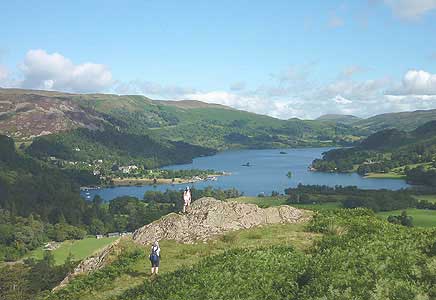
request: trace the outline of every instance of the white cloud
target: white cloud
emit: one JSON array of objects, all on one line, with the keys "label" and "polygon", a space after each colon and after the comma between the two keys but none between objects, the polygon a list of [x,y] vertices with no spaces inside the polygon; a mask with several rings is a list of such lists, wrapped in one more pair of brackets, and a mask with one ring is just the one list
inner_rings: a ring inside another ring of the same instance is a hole
[{"label": "white cloud", "polygon": [[360,81],[346,80],[337,80],[327,85],[323,88],[321,88],[321,93],[325,94],[328,96],[334,96],[340,94],[349,99],[354,98],[361,99],[365,99],[373,97],[379,94],[380,90],[385,87],[389,84],[389,80],[381,78],[383,79],[369,80]]},{"label": "white cloud", "polygon": [[127,82],[117,82],[114,86],[113,90],[119,94],[140,94],[166,99],[176,98],[177,99],[183,99],[184,95],[194,93],[196,89],[171,85],[163,85],[155,82],[140,80],[134,80]]},{"label": "white cloud", "polygon": [[409,70],[404,76],[401,85],[392,90],[387,92],[387,94],[392,95],[436,95],[436,74],[432,74],[428,72],[421,70]]},{"label": "white cloud", "polygon": [[[410,107],[405,100],[397,101],[386,101],[384,93],[385,89],[391,85],[391,80],[384,78],[359,81],[348,79],[341,79],[339,74],[336,80],[323,84],[314,84],[309,79],[309,74],[302,77],[294,74],[302,74],[291,68],[292,72],[278,73],[284,76],[273,76],[273,81],[254,89],[241,92],[223,91],[199,91],[184,96],[185,99],[193,99],[211,103],[218,103],[240,109],[284,119],[295,117],[306,119],[311,119],[327,113],[352,114],[360,116],[368,116],[385,112],[402,110],[399,107]],[[348,69],[348,74],[359,71],[357,67]]]},{"label": "white cloud", "polygon": [[50,54],[43,50],[30,50],[20,66],[21,74],[8,74],[8,70],[0,65],[0,86],[38,88],[77,92],[98,92],[105,91],[123,94],[141,94],[156,99],[171,99],[175,100],[190,99],[222,104],[239,109],[284,119],[295,117],[306,119],[314,118],[327,113],[353,114],[364,117],[387,112],[434,108],[436,104],[436,75],[422,70],[411,70],[405,73],[402,81],[395,84],[390,79],[384,78],[357,80],[353,76],[366,70],[363,66],[351,65],[337,74],[331,74],[332,81],[321,83],[314,79],[317,73],[312,70],[318,65],[314,63],[290,67],[281,72],[273,74],[265,83],[253,88],[247,88],[245,82],[235,82],[226,90],[202,90],[170,84],[164,84],[143,80],[134,80],[126,82],[112,80],[111,72],[105,65],[90,63],[76,64],[58,53]]},{"label": "white cloud", "polygon": [[386,4],[392,9],[395,14],[401,18],[406,19],[416,19],[423,16],[427,13],[436,9],[436,0],[384,0],[385,4]]},{"label": "white cloud", "polygon": [[198,92],[187,94],[184,97],[187,99],[192,99],[206,102],[211,103],[215,103],[233,107],[239,109],[243,109],[245,110],[250,109],[251,112],[256,107],[256,103],[259,99],[256,97],[247,97],[235,94],[230,92],[224,91],[210,91],[202,92],[198,91]]},{"label": "white cloud", "polygon": [[28,51],[20,68],[23,74],[24,78],[21,83],[21,86],[26,88],[49,89],[76,92],[95,92],[104,90],[110,87],[113,83],[112,76],[110,71],[106,65],[92,63],[74,64],[72,61],[58,53],[49,54],[44,50],[38,49]]},{"label": "white cloud", "polygon": [[238,109],[265,115],[269,115],[278,118],[286,119],[295,116],[306,116],[304,111],[301,111],[297,108],[293,107],[293,101],[290,100],[265,98],[260,95],[236,94],[231,92],[223,91],[212,91],[208,92],[197,92],[193,94],[185,95],[185,99],[190,99],[202,101],[204,102],[220,104],[232,107]]},{"label": "white cloud", "polygon": [[354,102],[350,100],[345,98],[340,95],[336,95],[333,99],[334,102],[338,104],[345,105],[353,103]]}]

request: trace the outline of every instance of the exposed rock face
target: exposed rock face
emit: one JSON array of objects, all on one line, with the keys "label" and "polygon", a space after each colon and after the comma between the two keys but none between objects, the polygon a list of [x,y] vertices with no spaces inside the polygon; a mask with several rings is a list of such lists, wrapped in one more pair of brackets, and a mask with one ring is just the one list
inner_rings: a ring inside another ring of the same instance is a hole
[{"label": "exposed rock face", "polygon": [[59,290],[66,285],[76,276],[82,274],[87,274],[96,270],[100,269],[109,263],[110,263],[110,258],[117,255],[121,249],[117,247],[121,239],[117,239],[116,241],[97,252],[93,255],[85,259],[69,274],[67,276],[60,284],[53,289],[53,291]]},{"label": "exposed rock face", "polygon": [[[144,226],[134,232],[133,237],[134,242],[144,245],[150,244],[155,241],[164,239],[177,241],[183,243],[193,243],[197,241],[205,241],[214,237],[220,234],[241,229],[248,229],[257,226],[282,223],[299,223],[307,220],[311,217],[308,212],[303,210],[288,206],[280,206],[263,209],[253,204],[220,201],[213,198],[201,198],[193,203],[188,213],[183,215],[175,213],[169,214],[154,222]],[[54,290],[58,290],[67,284],[74,277],[81,274],[87,274],[103,267],[109,263],[121,250],[118,244],[121,239],[106,247],[97,253],[85,259]]]},{"label": "exposed rock face", "polygon": [[135,231],[132,238],[136,242],[144,245],[149,244],[157,240],[167,239],[185,243],[192,243],[196,241],[204,241],[209,239],[216,235],[222,234],[231,231],[242,229],[246,229],[262,225],[281,223],[298,223],[308,219],[306,211],[288,206],[282,206],[263,209],[253,204],[220,201],[213,198],[203,198],[193,202],[188,214],[182,215],[174,213],[168,215]]},{"label": "exposed rock face", "polygon": [[49,92],[18,90],[10,89],[6,90],[0,89],[0,133],[4,134],[19,140],[24,140],[31,139],[38,136],[47,135],[81,127],[93,130],[102,128],[103,119],[96,114],[84,110],[77,101],[72,100],[74,95],[54,92]]}]

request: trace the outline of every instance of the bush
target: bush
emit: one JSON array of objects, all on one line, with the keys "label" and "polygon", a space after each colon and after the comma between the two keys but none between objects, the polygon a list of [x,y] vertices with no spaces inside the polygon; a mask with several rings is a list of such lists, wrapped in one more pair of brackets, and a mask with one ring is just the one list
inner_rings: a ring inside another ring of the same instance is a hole
[{"label": "bush", "polygon": [[298,299],[298,279],[304,272],[307,260],[302,254],[289,247],[273,247],[249,250],[245,249],[230,250],[221,255],[206,258],[192,268],[182,269],[175,272],[163,275],[154,282],[145,281],[142,286],[130,290],[122,295],[119,299],[127,300],[136,299],[251,299],[269,299],[273,300],[284,299]]}]

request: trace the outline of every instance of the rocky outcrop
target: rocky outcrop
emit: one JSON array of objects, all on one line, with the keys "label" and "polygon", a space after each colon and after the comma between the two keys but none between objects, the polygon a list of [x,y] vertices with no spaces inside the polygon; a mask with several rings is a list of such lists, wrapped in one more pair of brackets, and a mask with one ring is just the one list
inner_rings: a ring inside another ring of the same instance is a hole
[{"label": "rocky outcrop", "polygon": [[204,198],[194,201],[188,214],[180,214],[172,213],[135,231],[132,238],[136,242],[144,245],[149,244],[157,240],[174,240],[183,243],[192,243],[198,241],[205,241],[217,235],[236,230],[243,229],[248,229],[257,226],[281,223],[297,223],[308,219],[308,212],[289,206],[284,206],[272,207],[263,209],[254,204],[221,201],[211,198]]},{"label": "rocky outcrop", "polygon": [[121,239],[117,239],[116,241],[90,256],[85,259],[69,274],[67,276],[60,284],[53,289],[53,291],[59,290],[67,284],[76,276],[82,274],[87,274],[99,269],[110,263],[111,259],[117,256],[121,250],[118,246]]},{"label": "rocky outcrop", "polygon": [[[253,227],[271,224],[304,222],[310,218],[310,213],[307,211],[288,206],[282,206],[267,208],[263,209],[254,204],[220,201],[213,198],[203,198],[193,202],[188,214],[171,213],[154,222],[144,226],[134,232],[133,237],[133,241],[144,246],[158,240],[174,240],[183,243],[191,243],[207,240],[228,232],[243,229],[248,229]],[[85,259],[54,290],[58,290],[67,284],[74,277],[81,274],[87,274],[103,267],[112,261],[122,249],[119,244],[122,239],[118,239],[117,241],[91,256]]]}]

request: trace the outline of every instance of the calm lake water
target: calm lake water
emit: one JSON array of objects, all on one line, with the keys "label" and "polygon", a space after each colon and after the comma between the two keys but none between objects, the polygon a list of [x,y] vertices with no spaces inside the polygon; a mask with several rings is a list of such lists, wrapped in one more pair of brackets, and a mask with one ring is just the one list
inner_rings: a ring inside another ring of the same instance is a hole
[{"label": "calm lake water", "polygon": [[[260,193],[270,194],[273,190],[283,193],[285,188],[297,186],[299,183],[325,185],[331,186],[340,185],[346,186],[353,185],[365,189],[388,189],[395,190],[410,187],[404,180],[392,179],[367,179],[355,174],[339,174],[312,172],[308,171],[308,167],[314,158],[320,158],[323,153],[331,148],[303,148],[299,149],[240,150],[228,151],[212,156],[196,158],[191,164],[168,166],[164,169],[212,169],[219,171],[229,172],[233,175],[218,177],[217,181],[198,182],[190,185],[199,188],[210,186],[225,189],[234,187],[245,194],[254,196]],[[180,185],[134,186],[107,188],[95,190],[90,190],[88,196],[92,199],[95,195],[99,195],[107,201],[119,196],[128,195],[142,198],[145,191],[150,190],[163,191],[167,189],[183,189],[187,184],[178,184]],[[286,177],[287,171],[292,171],[292,178]],[[241,165],[250,162],[250,168]],[[287,154],[280,154],[281,150]],[[84,198],[86,193],[81,193]]]}]

